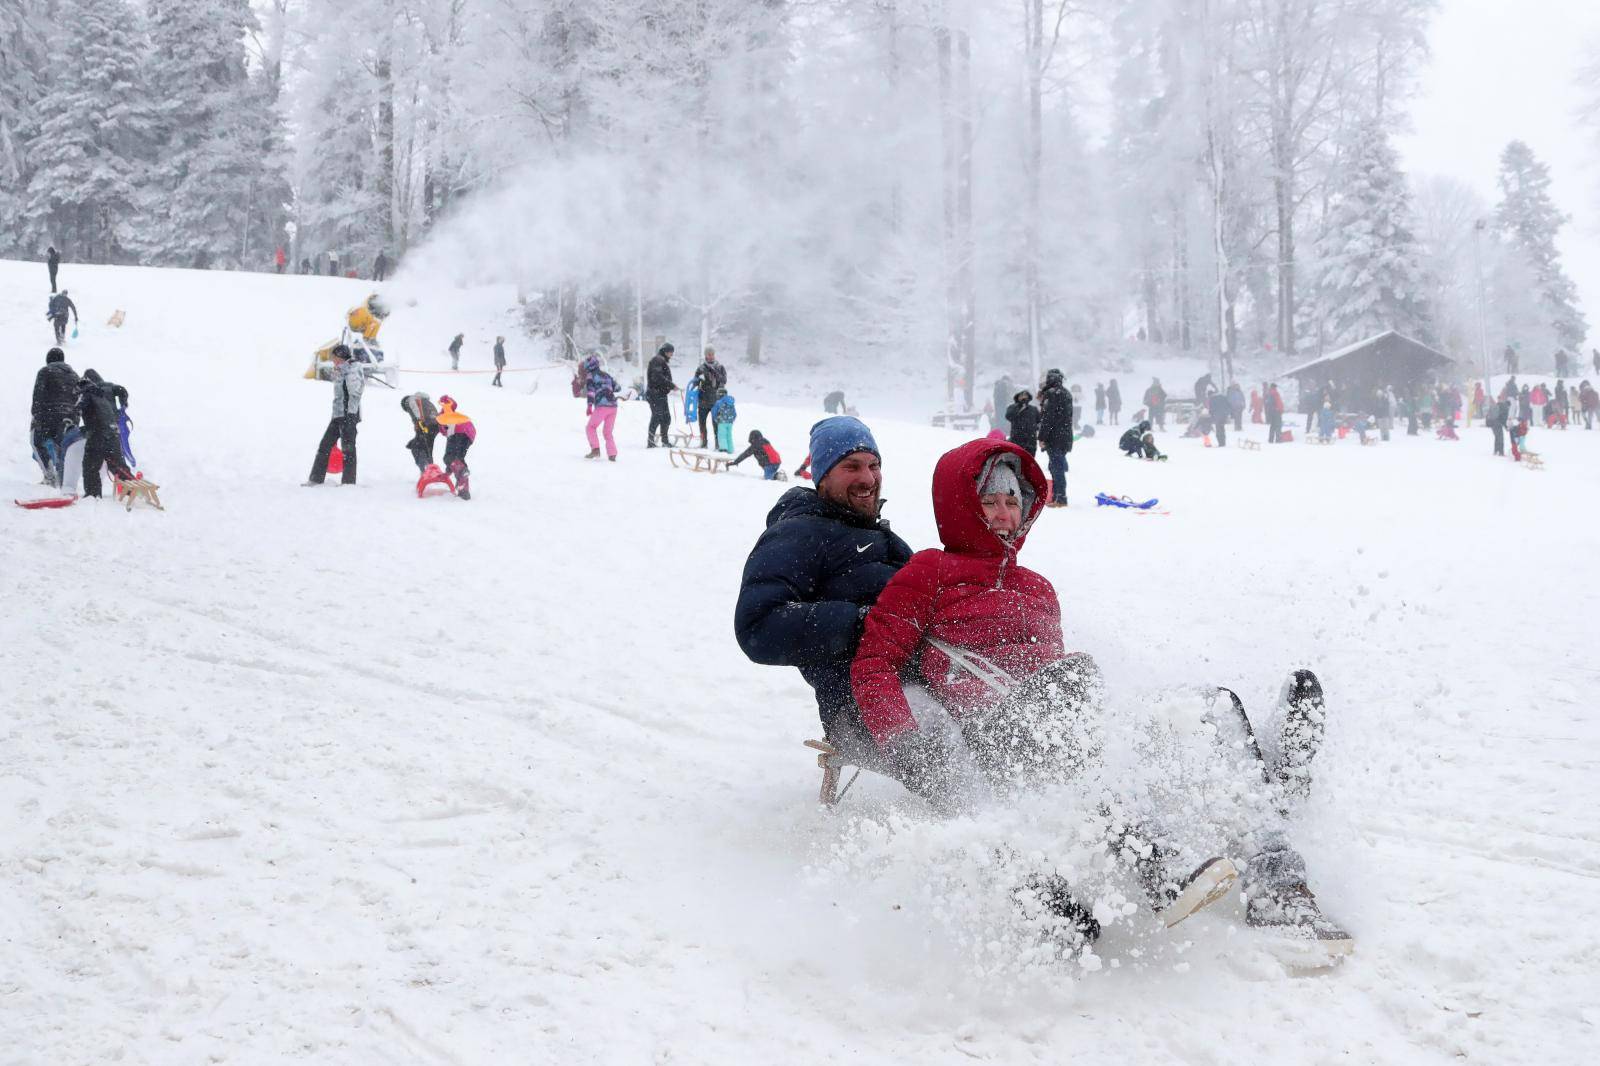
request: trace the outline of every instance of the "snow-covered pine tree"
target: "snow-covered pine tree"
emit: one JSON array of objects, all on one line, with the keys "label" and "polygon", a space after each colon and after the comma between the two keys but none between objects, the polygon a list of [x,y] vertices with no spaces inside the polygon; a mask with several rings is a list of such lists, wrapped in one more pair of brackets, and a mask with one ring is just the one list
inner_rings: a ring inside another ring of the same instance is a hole
[{"label": "snow-covered pine tree", "polygon": [[8,0],[0,6],[0,255],[36,255],[40,250],[30,245],[24,232],[26,193],[33,166],[26,150],[36,123],[36,106],[47,87],[46,9],[39,0]]},{"label": "snow-covered pine tree", "polygon": [[51,65],[55,73],[53,87],[38,104],[38,121],[27,150],[34,168],[27,189],[25,232],[33,245],[55,244],[70,249],[75,260],[90,262],[115,262],[126,257],[125,244],[135,225],[137,189],[152,130],[149,99],[142,82],[140,63],[146,44],[138,11],[123,0],[63,0],[59,15],[74,31],[56,35],[51,47]]},{"label": "snow-covered pine tree", "polygon": [[148,0],[151,49],[146,78],[159,107],[157,149],[144,192],[144,221],[136,240],[148,260],[169,265],[269,267],[274,246],[280,241],[288,189],[284,174],[280,120],[260,77],[251,77],[244,36],[258,25],[248,0]]},{"label": "snow-covered pine tree", "polygon": [[1537,159],[1524,142],[1512,141],[1502,153],[1499,180],[1502,197],[1495,220],[1529,262],[1536,278],[1540,299],[1559,343],[1571,351],[1581,351],[1587,331],[1586,317],[1578,306],[1577,289],[1561,265],[1556,236],[1570,217],[1558,211],[1549,193],[1550,177],[1548,167]]},{"label": "snow-covered pine tree", "polygon": [[1345,157],[1347,161],[1319,248],[1321,295],[1328,339],[1335,348],[1392,329],[1425,343],[1434,343],[1434,331],[1425,299],[1429,286],[1422,266],[1423,252],[1416,237],[1408,184],[1384,129],[1369,122],[1356,129]]},{"label": "snow-covered pine tree", "polygon": [[317,263],[331,251],[346,261],[361,253],[374,256],[383,245],[385,202],[375,173],[380,161],[376,147],[378,87],[372,67],[362,60],[377,18],[393,17],[384,3],[348,3],[343,0],[316,0],[305,11],[305,25],[315,31],[303,52],[297,58],[293,78],[295,142],[293,169],[299,254]]}]

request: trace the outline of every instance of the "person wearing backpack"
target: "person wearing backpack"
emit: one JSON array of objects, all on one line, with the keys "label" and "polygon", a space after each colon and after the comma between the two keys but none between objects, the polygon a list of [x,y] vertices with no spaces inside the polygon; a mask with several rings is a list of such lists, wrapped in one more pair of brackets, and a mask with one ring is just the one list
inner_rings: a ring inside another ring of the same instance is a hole
[{"label": "person wearing backpack", "polygon": [[733,397],[724,389],[718,389],[716,402],[711,406],[710,415],[715,428],[716,442],[716,450],[733,454],[733,425],[736,419],[736,409]]},{"label": "person wearing backpack", "polygon": [[48,305],[47,316],[53,324],[55,341],[58,346],[65,342],[68,317],[69,312],[72,318],[74,329],[77,329],[78,313],[74,303],[69,297],[67,290],[63,289],[51,297]]}]

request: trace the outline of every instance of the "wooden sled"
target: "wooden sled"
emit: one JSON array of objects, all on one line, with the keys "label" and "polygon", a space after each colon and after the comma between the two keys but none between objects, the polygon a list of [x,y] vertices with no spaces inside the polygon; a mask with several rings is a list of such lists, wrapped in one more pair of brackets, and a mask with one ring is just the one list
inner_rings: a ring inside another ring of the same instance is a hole
[{"label": "wooden sled", "polygon": [[843,789],[839,788],[839,781],[842,770],[847,764],[843,756],[831,744],[824,740],[808,740],[804,742],[805,746],[818,752],[816,761],[823,774],[819,795],[819,800],[824,807],[832,808],[843,798],[860,774],[862,768],[858,767]]},{"label": "wooden sled", "polygon": [[1539,453],[1532,452],[1524,449],[1521,453],[1521,461],[1528,469],[1541,470],[1545,468],[1544,460]]},{"label": "wooden sled", "polygon": [[705,472],[713,474],[728,471],[731,457],[721,453],[716,454],[679,448],[669,449],[669,459],[674,467],[680,467],[695,472]]},{"label": "wooden sled", "polygon": [[693,449],[697,447],[698,435],[692,428],[682,430],[668,430],[668,440],[672,446],[684,449]]},{"label": "wooden sled", "polygon": [[1325,439],[1315,435],[1308,435],[1305,439],[1305,443],[1319,445],[1333,445],[1335,438],[1329,438]]},{"label": "wooden sled", "polygon": [[1254,440],[1244,439],[1239,442],[1239,448],[1248,451],[1261,451],[1260,443]]},{"label": "wooden sled", "polygon": [[123,309],[116,309],[107,321],[107,326],[119,328],[124,324],[125,316]]},{"label": "wooden sled", "polygon": [[158,510],[165,510],[158,498],[158,485],[140,478],[131,479],[117,479],[116,484],[116,495],[124,502],[126,510],[131,512],[137,499]]}]

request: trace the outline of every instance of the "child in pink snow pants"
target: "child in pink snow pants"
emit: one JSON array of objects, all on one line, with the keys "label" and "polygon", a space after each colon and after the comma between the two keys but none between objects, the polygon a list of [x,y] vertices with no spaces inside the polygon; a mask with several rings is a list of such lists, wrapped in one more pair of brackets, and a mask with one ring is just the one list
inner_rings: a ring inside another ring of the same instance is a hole
[{"label": "child in pink snow pants", "polygon": [[598,357],[591,356],[582,363],[585,374],[585,392],[589,409],[589,415],[586,430],[590,450],[586,458],[598,458],[600,454],[597,428],[603,427],[607,458],[611,461],[616,461],[617,449],[613,434],[618,408],[616,394],[617,384],[614,378],[602,369]]}]

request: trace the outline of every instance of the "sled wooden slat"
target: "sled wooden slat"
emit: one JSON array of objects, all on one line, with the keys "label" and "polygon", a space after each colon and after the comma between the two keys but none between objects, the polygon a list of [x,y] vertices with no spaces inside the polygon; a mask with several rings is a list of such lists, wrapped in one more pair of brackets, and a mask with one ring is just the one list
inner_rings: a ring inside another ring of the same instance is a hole
[{"label": "sled wooden slat", "polygon": [[683,449],[669,449],[669,459],[673,466],[695,472],[705,472],[713,474],[729,470],[730,456]]}]

